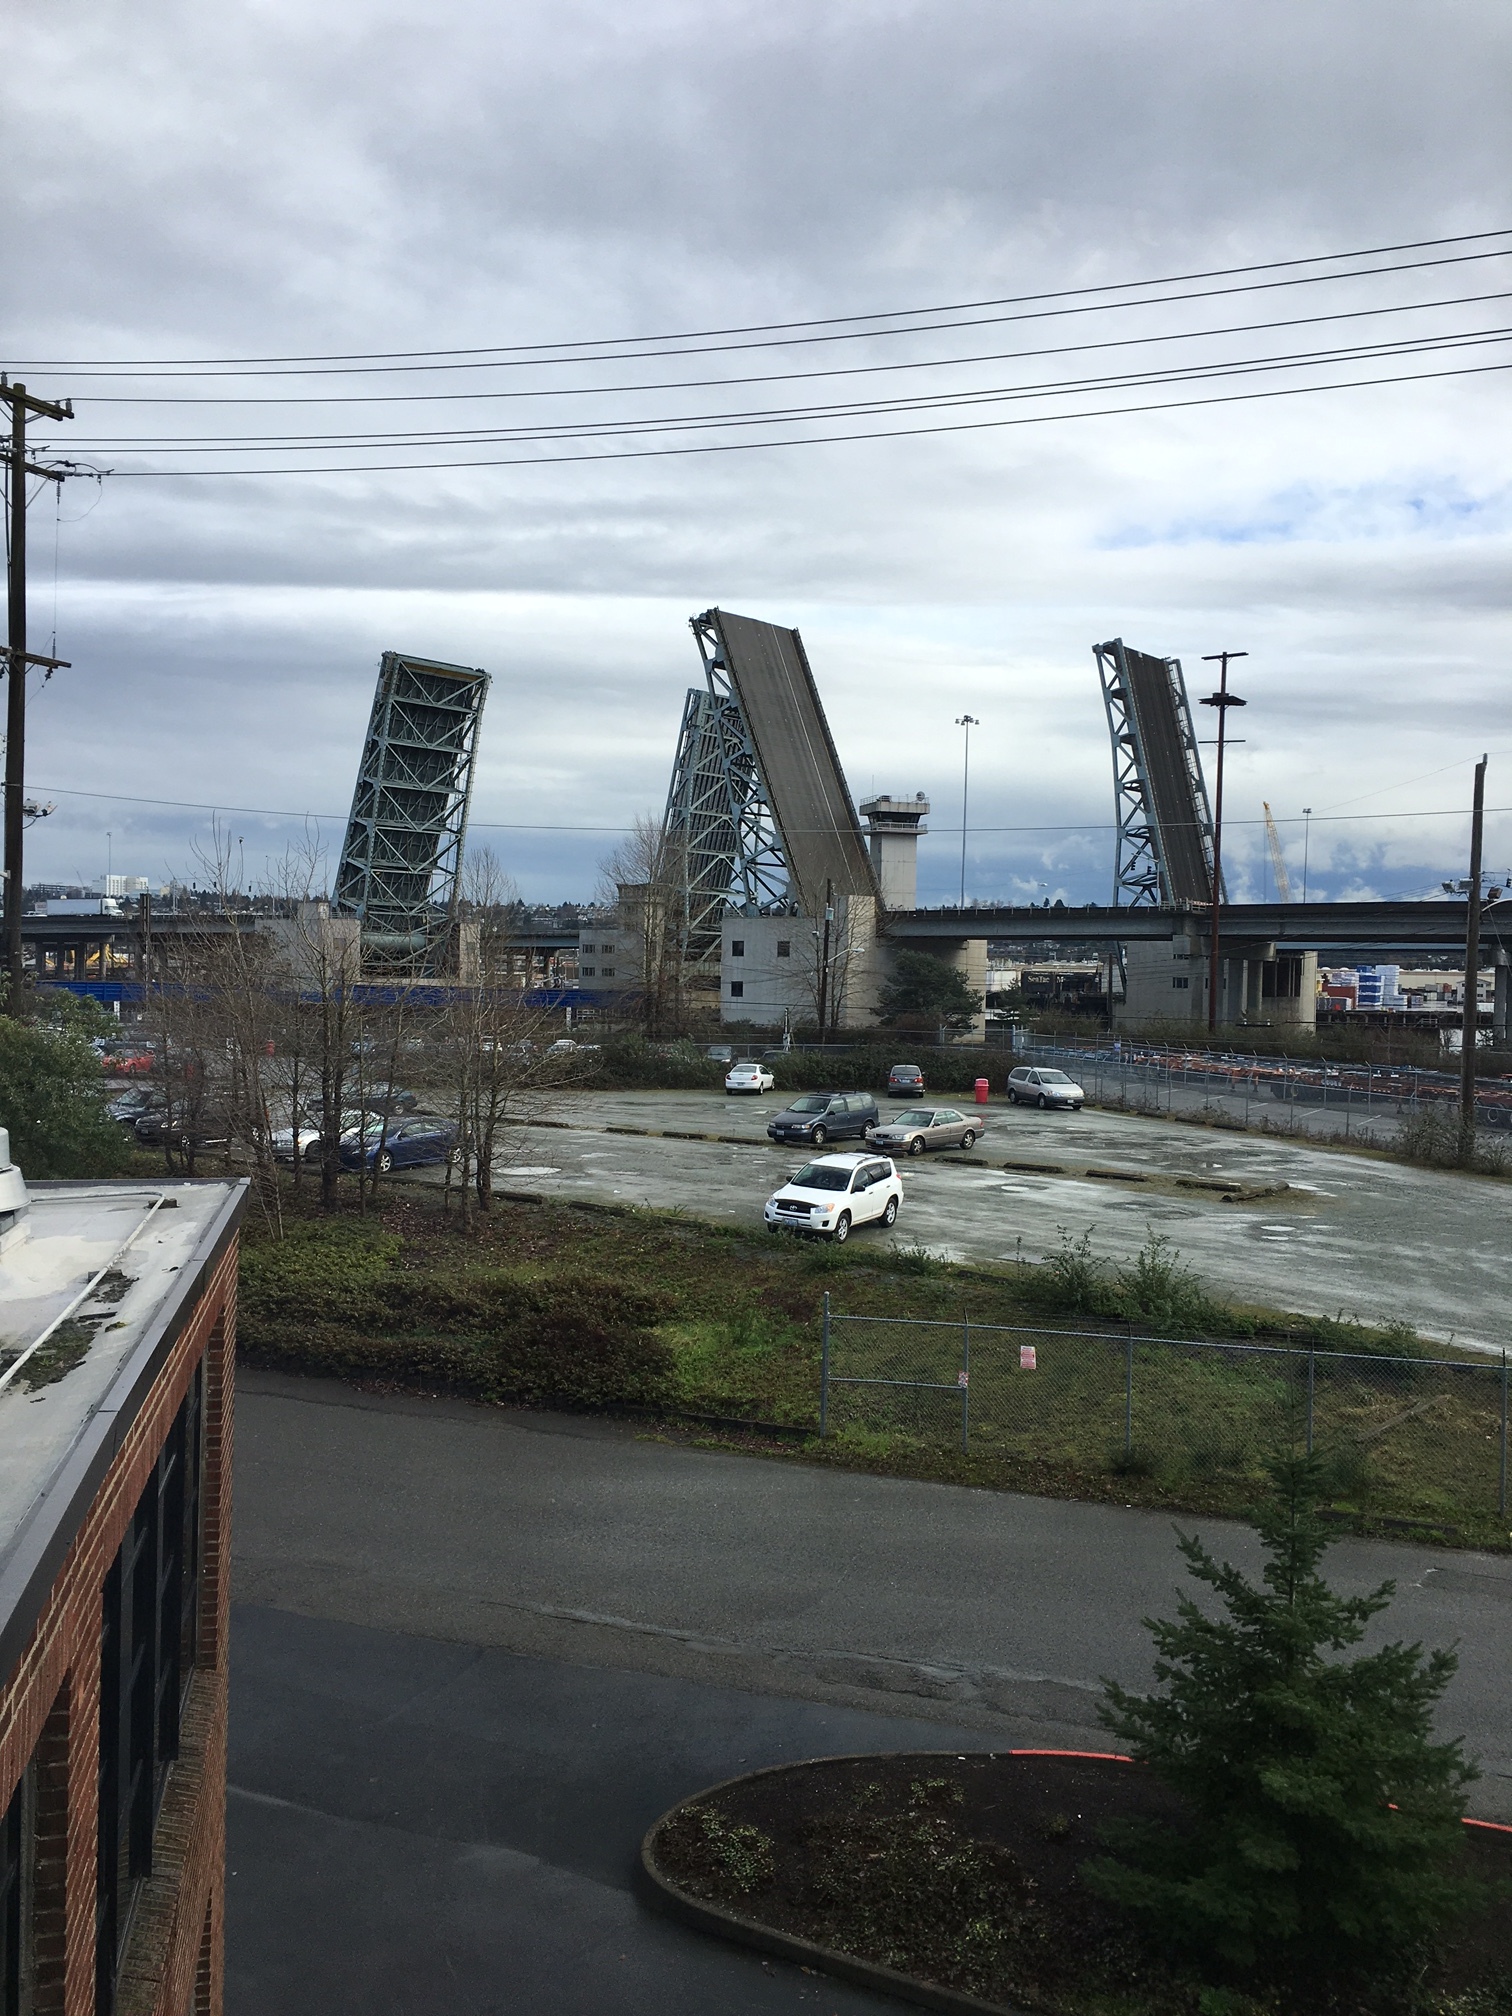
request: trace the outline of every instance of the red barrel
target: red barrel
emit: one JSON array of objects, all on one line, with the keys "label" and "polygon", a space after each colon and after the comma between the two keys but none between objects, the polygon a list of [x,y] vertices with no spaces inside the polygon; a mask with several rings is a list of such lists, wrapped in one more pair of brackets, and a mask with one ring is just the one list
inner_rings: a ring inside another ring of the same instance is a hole
[{"label": "red barrel", "polygon": [[988,1103],[989,1093],[989,1080],[985,1077],[980,1077],[975,1082],[975,1100],[978,1105],[984,1105]]}]

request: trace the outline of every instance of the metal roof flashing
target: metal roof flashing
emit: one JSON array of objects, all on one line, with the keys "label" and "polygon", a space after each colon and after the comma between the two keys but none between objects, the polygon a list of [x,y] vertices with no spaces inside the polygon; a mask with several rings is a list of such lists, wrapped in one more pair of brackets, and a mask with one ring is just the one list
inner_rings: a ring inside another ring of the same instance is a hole
[{"label": "metal roof flashing", "polygon": [[59,1567],[93,1497],[239,1224],[249,1190],[246,1178],[33,1183],[19,1236],[0,1247],[0,1669],[8,1670],[28,1641]]}]

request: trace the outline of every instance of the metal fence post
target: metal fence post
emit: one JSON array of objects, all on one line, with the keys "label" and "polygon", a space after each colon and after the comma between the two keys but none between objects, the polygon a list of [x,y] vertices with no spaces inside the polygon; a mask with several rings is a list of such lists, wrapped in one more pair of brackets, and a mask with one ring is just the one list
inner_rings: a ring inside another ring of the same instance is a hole
[{"label": "metal fence post", "polygon": [[831,1316],[831,1301],[829,1292],[825,1290],[822,1299],[821,1385],[819,1432],[822,1440],[827,1436],[828,1428],[829,1374],[830,1364]]},{"label": "metal fence post", "polygon": [[1312,1456],[1314,1447],[1314,1402],[1315,1380],[1315,1346],[1308,1346],[1306,1429],[1306,1454]]},{"label": "metal fence post", "polygon": [[1501,1404],[1499,1470],[1499,1513],[1504,1519],[1507,1513],[1508,1493],[1508,1355],[1504,1349],[1501,1355]]},{"label": "metal fence post", "polygon": [[1132,1451],[1132,1423],[1134,1364],[1134,1336],[1131,1326],[1126,1337],[1124,1450],[1127,1457]]},{"label": "metal fence post", "polygon": [[967,1451],[969,1435],[969,1379],[970,1365],[969,1320],[963,1317],[962,1340],[961,1402],[962,1414],[962,1451]]}]

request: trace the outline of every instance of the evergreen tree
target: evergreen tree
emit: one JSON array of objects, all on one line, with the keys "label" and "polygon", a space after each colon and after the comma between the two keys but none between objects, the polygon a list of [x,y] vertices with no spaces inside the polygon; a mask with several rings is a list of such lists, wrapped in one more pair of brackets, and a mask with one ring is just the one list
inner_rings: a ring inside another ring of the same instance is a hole
[{"label": "evergreen tree", "polygon": [[1362,1657],[1338,1658],[1392,1600],[1393,1582],[1357,1598],[1337,1595],[1318,1572],[1331,1536],[1316,1512],[1325,1473],[1317,1457],[1279,1458],[1270,1466],[1275,1495],[1254,1520],[1267,1556],[1260,1585],[1189,1537],[1179,1542],[1192,1576],[1218,1596],[1222,1611],[1212,1616],[1184,1596],[1175,1621],[1145,1620],[1156,1644],[1157,1692],[1140,1698],[1109,1682],[1101,1719],[1185,1801],[1190,1826],[1120,1823],[1106,1837],[1119,1859],[1100,1858],[1084,1868],[1088,1885],[1198,1956],[1236,1967],[1280,1974],[1298,1966],[1367,1973],[1390,1964],[1477,1900],[1477,1886],[1462,1872],[1464,1787],[1477,1775],[1456,1742],[1433,1741],[1432,1710],[1458,1665],[1454,1653],[1395,1642]]},{"label": "evergreen tree", "polygon": [[884,1022],[911,1026],[958,1029],[968,1028],[982,1009],[984,996],[971,990],[960,971],[946,961],[929,954],[904,950],[894,956],[891,971],[880,989],[878,1007],[873,1011]]},{"label": "evergreen tree", "polygon": [[47,1003],[34,1020],[0,1016],[0,1124],[9,1131],[12,1158],[25,1174],[38,1179],[111,1175],[123,1168],[126,1159],[121,1132],[105,1115],[103,1068],[89,1042],[90,1018],[81,1012]]}]

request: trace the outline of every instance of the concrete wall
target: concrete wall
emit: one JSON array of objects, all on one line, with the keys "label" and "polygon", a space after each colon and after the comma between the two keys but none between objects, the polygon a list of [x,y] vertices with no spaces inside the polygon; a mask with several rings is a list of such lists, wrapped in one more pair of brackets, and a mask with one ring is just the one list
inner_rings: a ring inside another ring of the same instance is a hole
[{"label": "concrete wall", "polygon": [[[1204,1030],[1208,1023],[1209,957],[1205,941],[1194,936],[1166,941],[1130,942],[1125,949],[1126,993],[1114,1010],[1117,1026],[1133,1026],[1158,1021],[1188,1024]],[[1264,956],[1272,947],[1255,946],[1250,957],[1230,956],[1220,960],[1218,1018],[1220,1026],[1264,1025],[1312,1030],[1316,1021],[1317,959],[1313,952]]]},{"label": "concrete wall", "polygon": [[[823,936],[822,921],[809,917],[731,917],[723,923],[720,971],[721,1021],[727,1024],[745,1023],[774,1028],[816,1023]],[[876,1030],[876,1018],[868,1012],[877,1003],[885,959],[876,935],[876,906],[869,898],[837,896],[830,930],[829,991],[833,1004],[830,1016],[836,1027],[857,1032]]]}]

